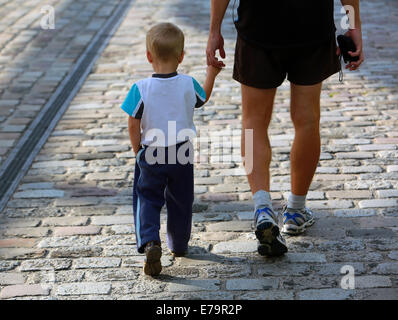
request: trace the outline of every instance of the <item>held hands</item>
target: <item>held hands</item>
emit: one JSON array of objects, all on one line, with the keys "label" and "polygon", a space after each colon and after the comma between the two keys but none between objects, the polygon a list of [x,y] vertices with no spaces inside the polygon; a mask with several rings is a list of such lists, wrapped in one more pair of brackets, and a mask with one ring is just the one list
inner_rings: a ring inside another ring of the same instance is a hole
[{"label": "held hands", "polygon": [[219,50],[220,55],[223,60],[226,57],[224,49],[224,40],[220,32],[212,32],[209,36],[206,52],[207,60],[207,65],[210,66],[210,65],[216,68],[220,69],[226,66],[225,65],[225,64],[216,57],[216,51]]},{"label": "held hands", "polygon": [[[356,52],[353,52],[349,51],[348,53],[353,57],[358,56],[360,60],[356,61],[352,61],[348,63],[347,64],[345,68],[350,70],[351,71],[357,70],[361,64],[364,60],[364,55],[362,49],[362,36],[361,29],[356,28],[358,29],[349,29],[344,35],[350,37],[353,41],[356,47]],[[337,48],[337,50],[336,54],[340,56],[340,48]]]}]

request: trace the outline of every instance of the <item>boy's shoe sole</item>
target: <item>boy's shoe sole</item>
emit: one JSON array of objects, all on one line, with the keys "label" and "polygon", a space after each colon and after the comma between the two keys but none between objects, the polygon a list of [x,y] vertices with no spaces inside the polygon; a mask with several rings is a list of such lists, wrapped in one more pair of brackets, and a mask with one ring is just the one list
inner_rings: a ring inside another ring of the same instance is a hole
[{"label": "boy's shoe sole", "polygon": [[160,246],[155,245],[148,249],[146,253],[146,258],[145,258],[143,270],[146,275],[155,276],[159,275],[162,269],[161,263],[160,259],[162,254],[162,251]]},{"label": "boy's shoe sole", "polygon": [[278,256],[282,255],[288,251],[286,244],[281,236],[279,231],[279,227],[271,222],[265,222],[260,224],[256,227],[255,234],[260,243],[258,245],[258,253],[263,256]]}]

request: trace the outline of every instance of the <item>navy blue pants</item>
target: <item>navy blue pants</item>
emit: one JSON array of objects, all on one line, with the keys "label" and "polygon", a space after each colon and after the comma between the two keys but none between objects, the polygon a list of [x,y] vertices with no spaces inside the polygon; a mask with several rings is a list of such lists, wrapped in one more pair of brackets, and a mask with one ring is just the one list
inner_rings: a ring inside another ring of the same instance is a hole
[{"label": "navy blue pants", "polygon": [[[166,204],[167,212],[167,244],[170,249],[175,252],[185,252],[188,248],[188,242],[190,238],[192,218],[192,207],[194,195],[193,168],[193,148],[191,142],[185,142],[172,147],[145,147],[138,152],[135,165],[133,192],[133,207],[137,247],[138,253],[144,253],[145,244],[151,241],[156,241],[160,242],[159,232],[160,228],[160,212],[164,204]],[[181,163],[177,160],[173,162],[180,148],[183,154],[190,159],[187,163]],[[160,163],[153,163],[153,156],[157,157],[164,154],[164,161]],[[172,148],[171,152],[175,156],[169,157],[169,148]]]}]

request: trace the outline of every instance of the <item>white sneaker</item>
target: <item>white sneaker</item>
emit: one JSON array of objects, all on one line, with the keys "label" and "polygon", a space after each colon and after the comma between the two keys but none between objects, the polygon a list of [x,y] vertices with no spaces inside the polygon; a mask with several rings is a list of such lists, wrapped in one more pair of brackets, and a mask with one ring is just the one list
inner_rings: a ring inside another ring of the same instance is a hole
[{"label": "white sneaker", "polygon": [[281,235],[279,231],[278,221],[278,217],[271,208],[267,207],[256,209],[255,216],[255,226],[256,224],[255,234],[259,242],[258,247],[258,253],[263,256],[279,256],[287,252],[287,248],[286,243],[284,239]]},{"label": "white sneaker", "polygon": [[303,233],[306,229],[314,224],[315,220],[313,216],[313,212],[309,209],[305,207],[306,208],[300,209],[292,209],[285,206],[282,212],[283,218],[283,225],[282,232],[288,234],[293,235],[297,235]]}]

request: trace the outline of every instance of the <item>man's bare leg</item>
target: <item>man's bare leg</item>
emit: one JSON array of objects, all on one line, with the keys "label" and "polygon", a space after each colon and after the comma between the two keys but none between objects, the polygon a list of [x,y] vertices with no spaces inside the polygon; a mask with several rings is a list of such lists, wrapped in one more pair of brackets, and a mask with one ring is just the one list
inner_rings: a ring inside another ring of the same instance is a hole
[{"label": "man's bare leg", "polygon": [[320,136],[319,131],[320,109],[320,95],[322,83],[310,86],[303,86],[291,84],[291,116],[295,130],[295,136],[290,156],[291,164],[291,192],[288,199],[288,203],[282,214],[284,219],[283,232],[287,233],[291,235],[300,234],[315,222],[312,211],[305,206],[306,196],[318,164],[320,153]]},{"label": "man's bare leg", "polygon": [[322,83],[310,86],[303,86],[291,84],[291,116],[295,131],[295,135],[290,157],[291,165],[291,190],[294,195],[306,195],[308,191],[319,161],[320,151],[321,146],[319,129],[320,111],[320,95]]},{"label": "man's bare leg", "polygon": [[[271,198],[269,194],[270,188],[270,175],[269,170],[271,159],[271,149],[267,131],[271,118],[276,88],[272,89],[259,89],[242,85],[242,131],[241,150],[242,156],[246,158],[252,156],[252,166],[251,171],[247,170],[248,181],[252,191],[255,208],[255,223],[256,227],[255,234],[258,240],[258,252],[260,255],[277,256],[284,254],[287,250],[285,241],[279,232],[278,220],[278,216],[272,209]],[[252,155],[245,154],[245,130],[252,130],[253,138],[253,150]]]},{"label": "man's bare leg", "polygon": [[271,149],[267,131],[271,119],[276,88],[272,89],[259,89],[242,85],[242,125],[241,148],[241,156],[245,157],[245,129],[253,129],[253,166],[251,171],[247,176],[250,187],[253,195],[260,190],[270,191],[270,179],[269,168],[271,160]]}]

